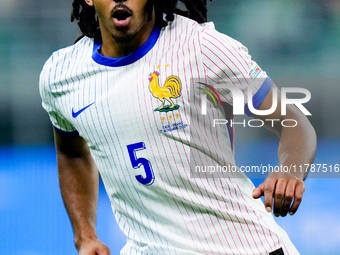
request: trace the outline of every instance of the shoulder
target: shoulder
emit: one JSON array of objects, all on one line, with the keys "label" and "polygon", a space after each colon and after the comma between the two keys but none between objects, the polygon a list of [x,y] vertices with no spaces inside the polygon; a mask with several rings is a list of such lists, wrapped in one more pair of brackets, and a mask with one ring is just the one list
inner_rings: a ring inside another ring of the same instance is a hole
[{"label": "shoulder", "polygon": [[175,14],[174,20],[168,23],[169,24],[165,27],[163,31],[165,35],[170,33],[172,37],[173,36],[181,38],[193,38],[197,37],[202,30],[207,24],[208,23],[201,24],[187,17],[182,16],[177,14]]},{"label": "shoulder", "polygon": [[69,71],[72,66],[77,65],[77,63],[81,63],[84,59],[84,58],[88,57],[92,55],[93,43],[93,39],[87,37],[83,37],[83,38],[73,45],[60,49],[52,53],[52,54],[49,58],[45,63],[42,69],[40,76],[40,87],[45,83],[49,83],[56,82],[55,80],[62,76],[62,74]]},{"label": "shoulder", "polygon": [[228,48],[229,49],[233,51],[243,51],[247,52],[248,50],[242,43],[226,34],[222,33],[215,29],[215,26],[213,22],[207,22],[209,23],[205,23],[205,25],[200,32],[202,46],[203,45],[206,47],[211,47],[211,46]]},{"label": "shoulder", "polygon": [[52,53],[52,54],[49,58],[44,65],[43,70],[53,68],[57,68],[61,64],[73,64],[78,62],[81,61],[81,57],[89,53],[92,54],[93,43],[93,39],[87,37],[83,37],[83,38],[73,45],[60,49]]},{"label": "shoulder", "polygon": [[216,30],[215,26],[213,22],[207,22],[201,24],[189,18],[179,15],[175,15],[174,21],[170,22],[168,26],[164,29],[164,33],[176,34],[179,38],[185,37],[194,40],[198,40],[200,45],[208,47],[212,44],[216,44],[220,43],[227,47],[234,49],[243,50],[247,50],[247,48],[243,46],[240,42],[233,38],[227,35]]}]

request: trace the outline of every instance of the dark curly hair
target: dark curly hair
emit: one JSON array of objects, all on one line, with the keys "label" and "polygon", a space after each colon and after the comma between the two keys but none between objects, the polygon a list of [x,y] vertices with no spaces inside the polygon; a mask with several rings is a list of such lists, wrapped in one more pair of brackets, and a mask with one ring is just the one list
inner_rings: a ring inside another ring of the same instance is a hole
[{"label": "dark curly hair", "polygon": [[[207,0],[148,0],[146,8],[150,20],[153,9],[155,9],[156,23],[159,27],[165,27],[169,22],[174,20],[174,14],[179,14],[190,18],[200,23],[206,22],[207,16]],[[89,6],[84,0],[74,0],[72,4],[73,8],[71,15],[71,22],[77,20],[79,28],[83,34],[82,36],[86,36],[91,38],[95,37],[98,32],[99,25],[95,15],[95,11],[94,7]],[[178,2],[182,2],[185,6],[186,10],[182,10],[177,7]],[[163,18],[163,14],[165,14],[165,21]]]}]

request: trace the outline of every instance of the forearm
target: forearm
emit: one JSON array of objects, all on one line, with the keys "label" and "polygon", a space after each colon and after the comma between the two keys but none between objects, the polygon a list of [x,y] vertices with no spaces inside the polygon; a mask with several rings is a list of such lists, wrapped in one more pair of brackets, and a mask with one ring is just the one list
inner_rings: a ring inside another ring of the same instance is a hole
[{"label": "forearm", "polygon": [[88,239],[96,238],[96,215],[98,196],[98,184],[99,178],[97,170],[90,155],[90,154],[79,156],[81,157],[70,157],[60,152],[59,152],[57,157],[58,163],[59,182],[60,186],[61,194],[73,228],[76,246],[79,247],[82,242]]},{"label": "forearm", "polygon": [[285,166],[289,169],[291,174],[299,178],[304,180],[308,174],[308,170],[306,166],[312,164],[314,159],[316,151],[316,135],[314,129],[306,117],[300,114],[294,114],[294,112],[299,110],[293,107],[287,111],[287,120],[291,114],[298,123],[297,127],[283,127],[280,136],[280,140],[278,152],[278,156],[280,165]]}]

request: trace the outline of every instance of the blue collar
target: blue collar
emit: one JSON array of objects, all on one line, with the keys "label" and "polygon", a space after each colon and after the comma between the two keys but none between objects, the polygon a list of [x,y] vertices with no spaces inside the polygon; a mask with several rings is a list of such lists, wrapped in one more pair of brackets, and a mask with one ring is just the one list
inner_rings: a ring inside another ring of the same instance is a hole
[{"label": "blue collar", "polygon": [[92,58],[98,64],[112,67],[116,67],[125,66],[133,63],[145,56],[153,47],[156,43],[159,37],[160,33],[160,28],[156,26],[155,26],[148,40],[139,48],[134,52],[126,56],[119,58],[114,58],[106,57],[100,54],[99,51],[101,47],[101,40],[97,38],[94,39],[94,44]]}]

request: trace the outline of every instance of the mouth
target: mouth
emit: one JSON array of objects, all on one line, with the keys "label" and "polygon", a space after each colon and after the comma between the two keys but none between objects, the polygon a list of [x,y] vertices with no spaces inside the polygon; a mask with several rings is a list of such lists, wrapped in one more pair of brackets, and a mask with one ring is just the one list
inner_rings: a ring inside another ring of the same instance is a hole
[{"label": "mouth", "polygon": [[132,11],[126,6],[124,6],[120,7],[116,6],[113,11],[113,15],[112,15],[114,22],[117,27],[125,27],[129,25],[132,14]]}]

